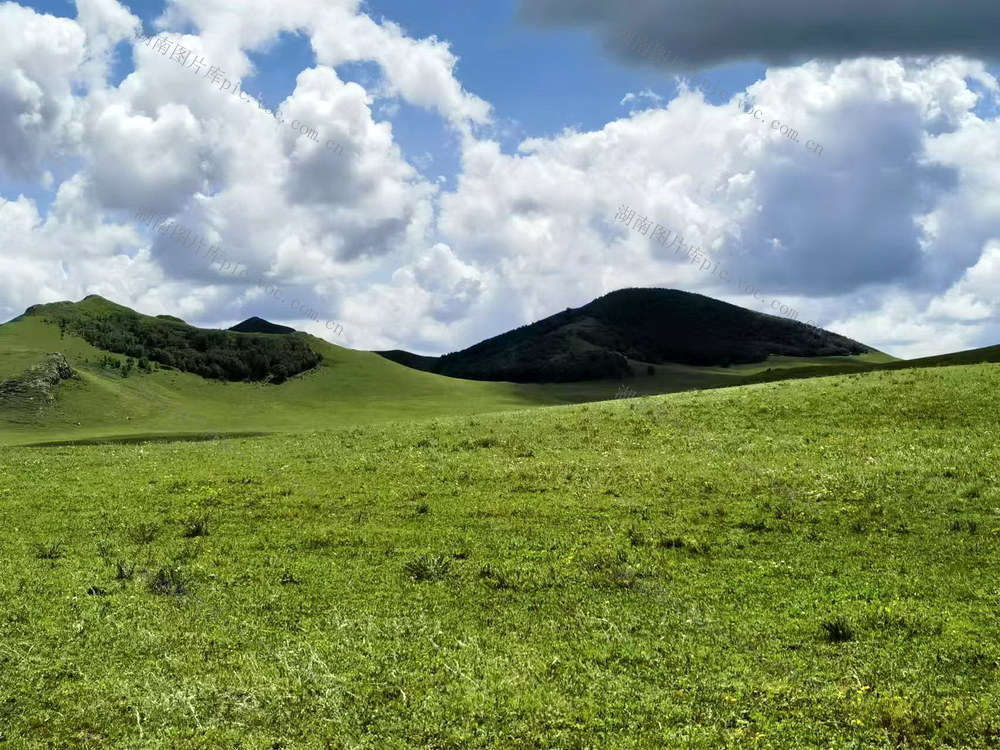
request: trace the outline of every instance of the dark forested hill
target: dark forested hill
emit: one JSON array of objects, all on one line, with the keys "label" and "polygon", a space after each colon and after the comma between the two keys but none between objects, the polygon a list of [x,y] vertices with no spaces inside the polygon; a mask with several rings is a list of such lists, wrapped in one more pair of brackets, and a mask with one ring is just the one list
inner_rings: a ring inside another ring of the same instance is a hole
[{"label": "dark forested hill", "polygon": [[397,350],[379,354],[407,366],[454,377],[521,382],[564,382],[616,377],[629,374],[629,360],[651,363],[671,363],[704,366],[717,366],[761,362],[771,355],[802,357],[849,356],[871,351],[869,347],[841,336],[785,318],[755,312],[702,295],[668,289],[627,289],[612,292],[580,308],[567,310],[484,341],[466,349],[436,358],[424,357]]},{"label": "dark forested hill", "polygon": [[322,358],[298,335],[279,336],[196,328],[176,319],[145,316],[92,294],[79,303],[63,302],[34,306],[25,311],[25,316],[38,316],[57,325],[66,334],[79,336],[96,348],[130,357],[128,368],[148,369],[152,362],[209,378],[232,381],[255,381],[280,383],[319,364]]},{"label": "dark forested hill", "polygon": [[228,329],[228,330],[241,333],[294,334],[296,329],[278,324],[273,323],[258,317],[252,317]]}]

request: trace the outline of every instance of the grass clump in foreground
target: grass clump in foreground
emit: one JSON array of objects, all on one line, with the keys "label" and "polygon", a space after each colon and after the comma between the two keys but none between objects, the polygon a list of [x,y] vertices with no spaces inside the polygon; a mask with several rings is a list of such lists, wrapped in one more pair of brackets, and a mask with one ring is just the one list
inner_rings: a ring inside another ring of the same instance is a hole
[{"label": "grass clump in foreground", "polygon": [[[996,613],[999,570],[996,424],[1000,415],[1000,368],[985,365],[800,381],[666,397],[670,411],[699,430],[651,420],[627,401],[531,412],[346,429],[314,436],[242,439],[237,452],[202,443],[16,448],[0,453],[0,505],[15,523],[0,524],[0,733],[11,748],[775,748],[987,748],[1000,742],[1000,625]],[[191,521],[211,517],[211,533],[195,533]]]}]

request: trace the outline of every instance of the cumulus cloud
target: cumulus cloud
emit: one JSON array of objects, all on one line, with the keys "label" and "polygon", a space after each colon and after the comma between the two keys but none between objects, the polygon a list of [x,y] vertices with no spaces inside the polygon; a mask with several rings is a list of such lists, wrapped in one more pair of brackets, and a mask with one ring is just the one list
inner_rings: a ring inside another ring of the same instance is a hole
[{"label": "cumulus cloud", "polygon": [[[969,0],[959,3],[944,3],[939,0],[840,0],[834,3],[805,0],[714,0],[631,0],[625,4],[599,0],[521,0],[520,15],[526,21],[543,26],[574,25],[598,29],[615,54],[638,63],[653,64],[650,57],[629,46],[620,38],[623,32],[636,31],[680,58],[700,66],[750,58],[783,65],[806,58],[847,58],[859,56],[932,55],[960,54],[994,60],[997,56],[996,31],[1000,26],[1000,5],[993,0]],[[678,63],[672,59],[663,64],[676,67]]]},{"label": "cumulus cloud", "polygon": [[[17,107],[3,109],[9,135],[0,147],[0,162],[7,173],[27,172],[62,148],[74,161],[76,172],[62,183],[47,213],[28,199],[5,206],[3,216],[20,218],[5,229],[19,239],[4,242],[4,256],[16,261],[2,305],[12,314],[35,302],[80,297],[92,291],[155,312],[175,312],[171,299],[183,298],[181,309],[199,321],[217,321],[266,309],[280,319],[295,320],[287,308],[261,299],[261,291],[223,273],[197,250],[215,246],[228,258],[334,318],[349,285],[380,271],[376,263],[404,248],[427,248],[436,188],[403,159],[388,123],[373,120],[373,97],[359,85],[342,81],[333,68],[321,64],[300,72],[278,118],[263,113],[249,97],[235,95],[237,82],[253,71],[245,49],[222,34],[233,27],[248,46],[264,46],[283,30],[314,27],[316,14],[282,11],[283,3],[256,3],[254,8],[225,4],[171,5],[157,24],[170,44],[182,46],[203,61],[201,71],[141,43],[132,44],[135,68],[117,87],[106,83],[108,48],[138,27],[138,21],[113,0],[81,0],[77,21],[57,19],[9,4],[0,6],[0,33],[29,28],[31,43],[10,41],[5,47],[13,84],[0,92],[20,96]],[[173,220],[191,234],[187,245],[138,226],[133,217],[142,206]],[[225,91],[202,75],[212,64],[228,72]],[[314,138],[290,128],[294,118],[317,130]],[[412,54],[425,56],[436,43],[429,42]],[[179,34],[178,27],[199,26],[199,33]]]},{"label": "cumulus cloud", "polygon": [[81,67],[87,56],[84,31],[73,21],[40,14],[12,3],[1,3],[0,8],[0,168],[16,177],[38,177],[42,173],[42,161],[61,157],[76,135],[73,119],[77,103],[72,94],[73,84],[81,77]]},{"label": "cumulus cloud", "polygon": [[[914,355],[993,343],[1000,338],[995,293],[1000,258],[1000,124],[982,104],[1000,90],[982,64],[965,58],[821,61],[771,71],[747,91],[764,121],[738,110],[739,95],[714,106],[685,84],[669,103],[650,90],[628,95],[622,103],[634,111],[597,129],[524,140],[515,153],[506,153],[475,125],[492,122],[489,105],[463,89],[447,42],[409,37],[398,26],[369,18],[355,1],[183,0],[170,3],[156,25],[169,38],[224,69],[233,85],[253,73],[250,52],[264,50],[283,33],[302,33],[311,39],[317,62],[298,73],[277,119],[141,43],[134,46],[135,69],[117,86],[107,80],[108,49],[139,22],[111,0],[82,0],[78,20],[55,19],[8,3],[0,5],[0,34],[6,35],[0,83],[0,169],[3,175],[29,175],[55,191],[40,201],[12,195],[0,208],[0,241],[7,272],[0,277],[0,311],[12,315],[35,303],[100,294],[151,313],[172,313],[209,326],[261,315],[355,347],[447,352],[626,286],[660,286],[698,291],[769,313],[758,301],[613,218],[623,204],[684,238],[729,271],[819,323],[899,355]],[[435,111],[460,134],[461,168],[450,191],[426,179],[405,159],[377,108],[398,99]],[[283,301],[222,270],[193,248],[138,225],[133,216],[142,205],[174,219],[251,274],[283,288]],[[337,64],[373,60],[383,78],[370,85],[342,81]],[[319,322],[290,309],[295,299],[318,311]],[[334,338],[323,325],[326,318],[344,323],[344,337]],[[318,130],[315,140],[289,127],[294,118]],[[797,130],[799,141],[771,128],[774,119]],[[824,145],[820,156],[803,146],[808,139]]]},{"label": "cumulus cloud", "polygon": [[[910,346],[869,314],[900,289],[921,310],[952,287],[1000,233],[994,151],[1000,144],[996,126],[971,114],[978,101],[968,78],[994,91],[997,84],[978,63],[949,58],[924,65],[870,59],[773,71],[749,90],[757,106],[768,115],[763,122],[739,110],[734,100],[714,107],[688,89],[664,108],[635,113],[593,132],[569,131],[555,138],[526,140],[519,155],[505,155],[492,143],[468,148],[457,190],[442,196],[440,228],[450,244],[496,277],[493,287],[511,290],[499,296],[520,302],[517,323],[526,322],[624,286],[665,286],[699,291],[770,313],[751,297],[613,219],[621,204],[678,233],[737,276],[799,310],[803,318],[834,325],[875,346],[884,341]],[[1000,333],[994,321],[979,320],[982,326],[964,328],[961,338],[966,345]],[[801,134],[799,144],[769,127],[775,117],[794,125]],[[968,315],[926,317],[929,329],[950,326]],[[821,156],[803,147],[808,137],[826,145]],[[857,332],[852,321],[867,315],[874,328]]]}]

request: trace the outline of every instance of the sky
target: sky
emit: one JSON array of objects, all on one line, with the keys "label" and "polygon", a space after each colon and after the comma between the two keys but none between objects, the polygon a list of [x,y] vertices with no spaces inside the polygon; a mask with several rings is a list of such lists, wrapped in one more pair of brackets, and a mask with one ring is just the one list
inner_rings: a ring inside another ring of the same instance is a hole
[{"label": "sky", "polygon": [[701,293],[758,311],[811,322],[900,357],[917,357],[1000,343],[1000,126],[996,0],[910,0],[901,16],[897,0],[758,0],[751,6],[741,0],[447,0],[174,0],[123,4],[110,0],[0,2],[0,317],[6,321],[34,304],[100,295],[149,315],[170,314],[202,327],[226,327],[256,315],[356,349],[405,349],[428,355],[454,351],[621,288],[657,286]]}]

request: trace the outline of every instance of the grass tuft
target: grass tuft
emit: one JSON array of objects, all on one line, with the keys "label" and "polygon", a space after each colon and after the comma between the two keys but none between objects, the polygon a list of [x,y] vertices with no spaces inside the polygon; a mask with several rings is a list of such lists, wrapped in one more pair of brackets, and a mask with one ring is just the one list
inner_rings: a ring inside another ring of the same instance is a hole
[{"label": "grass tuft", "polygon": [[854,630],[846,618],[841,615],[835,618],[821,623],[822,634],[825,640],[831,643],[840,643],[854,640],[855,636]]},{"label": "grass tuft", "polygon": [[415,581],[424,582],[442,579],[449,573],[451,566],[451,560],[444,556],[425,554],[404,564],[403,569],[406,574]]},{"label": "grass tuft", "polygon": [[115,576],[116,580],[123,581],[132,580],[135,575],[135,566],[128,563],[122,560],[116,561],[116,572]]},{"label": "grass tuft", "polygon": [[158,595],[179,596],[189,594],[189,589],[186,578],[180,569],[172,567],[162,567],[147,581],[147,588],[149,592]]},{"label": "grass tuft", "polygon": [[133,527],[129,532],[128,537],[133,543],[144,545],[152,543],[159,536],[159,524],[155,523],[140,523]]},{"label": "grass tuft", "polygon": [[210,531],[208,518],[203,516],[186,519],[181,522],[182,528],[182,537],[189,538],[208,536]]},{"label": "grass tuft", "polygon": [[64,558],[63,547],[62,543],[41,543],[36,546],[35,556],[39,559],[45,559],[52,560]]}]

